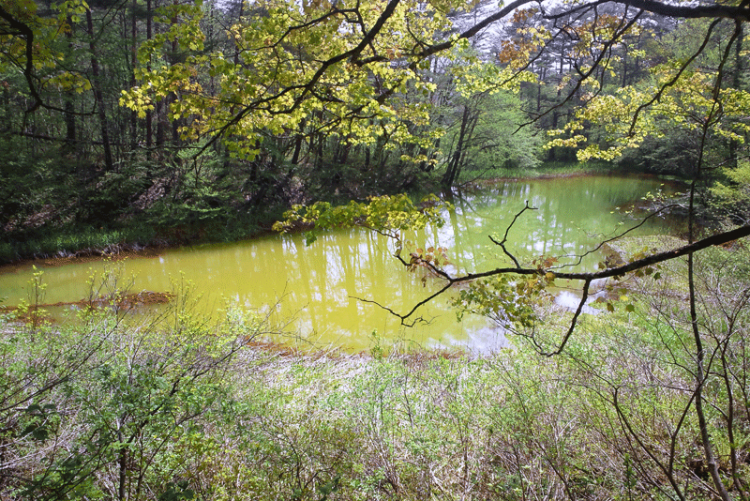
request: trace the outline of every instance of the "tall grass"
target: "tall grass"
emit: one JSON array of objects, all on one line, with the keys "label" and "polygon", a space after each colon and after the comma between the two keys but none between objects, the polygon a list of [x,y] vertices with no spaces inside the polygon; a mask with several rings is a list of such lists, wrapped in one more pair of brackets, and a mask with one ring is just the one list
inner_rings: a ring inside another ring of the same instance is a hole
[{"label": "tall grass", "polygon": [[[117,309],[85,313],[81,324],[59,327],[4,324],[0,330],[0,410],[4,433],[0,496],[4,499],[112,499],[147,500],[184,499],[223,500],[348,500],[710,499],[714,492],[698,439],[700,432],[693,410],[695,376],[690,321],[682,300],[685,264],[676,261],[661,268],[661,280],[649,274],[618,283],[613,314],[588,315],[560,357],[540,357],[524,338],[514,338],[514,348],[479,359],[430,352],[390,353],[377,343],[370,356],[260,349],[252,342],[272,332],[258,316],[230,306],[215,323],[192,315],[190,294],[180,295],[168,313],[145,321]],[[750,484],[750,415],[747,410],[747,377],[750,366],[747,250],[742,246],[729,250],[715,248],[699,261],[700,315],[712,368],[702,392],[710,407],[707,423],[723,479],[732,495],[742,498]],[[571,314],[549,304],[545,323],[535,326],[537,341],[559,338]]]},{"label": "tall grass", "polygon": [[462,171],[459,179],[459,184],[480,180],[507,179],[531,179],[577,175],[598,174],[616,172],[620,170],[617,166],[609,163],[601,162],[575,163],[577,162],[548,162],[541,163],[540,167],[524,169],[515,169],[498,167],[484,170],[466,170]]},{"label": "tall grass", "polygon": [[153,244],[158,237],[153,229],[143,226],[119,229],[109,229],[88,227],[78,228],[69,228],[61,230],[54,229],[17,236],[13,240],[0,243],[0,263],[29,258],[63,257],[76,254],[103,253],[111,252],[121,248],[135,248]]},{"label": "tall grass", "polygon": [[272,221],[274,214],[267,214],[261,219],[251,214],[234,216],[221,224],[209,224],[191,227],[160,227],[146,223],[133,221],[120,224],[115,228],[85,226],[81,227],[46,228],[7,236],[0,243],[0,264],[25,259],[57,257],[76,255],[95,255],[115,253],[125,250],[137,250],[144,247],[185,245],[212,242],[226,242],[235,241],[252,236],[263,230],[263,221]]}]

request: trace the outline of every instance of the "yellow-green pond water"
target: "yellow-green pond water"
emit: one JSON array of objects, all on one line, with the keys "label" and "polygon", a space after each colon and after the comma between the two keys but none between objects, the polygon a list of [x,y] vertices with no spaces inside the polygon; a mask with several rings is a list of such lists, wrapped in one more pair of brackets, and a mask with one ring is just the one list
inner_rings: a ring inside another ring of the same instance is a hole
[{"label": "yellow-green pond water", "polygon": [[[392,257],[393,245],[386,238],[361,230],[343,230],[321,235],[315,244],[305,246],[303,235],[268,236],[251,241],[168,250],[154,258],[129,258],[122,266],[125,277],[135,277],[131,291],[171,291],[175,281],[190,281],[203,297],[200,307],[205,314],[224,307],[228,302],[263,311],[273,310],[276,322],[288,321],[289,336],[277,341],[358,351],[371,348],[376,341],[387,347],[397,342],[408,346],[459,348],[482,352],[496,349],[506,344],[500,329],[482,317],[467,315],[460,323],[447,304],[447,296],[421,309],[419,316],[430,321],[410,328],[402,326],[397,318],[375,305],[356,298],[372,300],[403,313],[443,284],[433,277],[422,283],[422,273],[409,273]],[[455,198],[455,211],[445,214],[446,224],[408,237],[419,247],[446,247],[450,272],[481,271],[511,264],[487,235],[501,235],[527,199],[538,210],[523,213],[510,232],[508,249],[525,263],[538,256],[562,256],[561,263],[571,262],[603,240],[637,223],[618,209],[658,190],[662,182],[625,177],[589,176],[501,183]],[[106,264],[97,262],[45,268],[41,266],[47,286],[45,303],[77,301],[88,296],[87,280],[92,271],[101,271]],[[32,265],[0,274],[0,297],[5,305],[16,305],[28,296]],[[640,235],[667,232],[663,219],[655,218],[637,231]],[[585,257],[577,270],[594,270],[602,255],[595,254]]]}]

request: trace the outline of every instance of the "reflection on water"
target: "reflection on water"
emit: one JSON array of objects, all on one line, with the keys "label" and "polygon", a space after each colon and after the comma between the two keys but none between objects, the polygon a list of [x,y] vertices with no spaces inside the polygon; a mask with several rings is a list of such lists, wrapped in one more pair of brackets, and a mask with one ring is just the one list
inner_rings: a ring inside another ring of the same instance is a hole
[{"label": "reflection on water", "polygon": [[[443,284],[431,278],[423,286],[420,275],[405,272],[391,255],[390,244],[384,237],[360,230],[327,233],[307,248],[301,235],[271,236],[252,241],[172,250],[154,259],[131,259],[123,266],[127,275],[135,275],[135,290],[167,291],[182,273],[205,297],[206,312],[221,307],[227,300],[252,309],[279,303],[278,320],[294,317],[293,325],[301,337],[319,344],[338,346],[354,351],[372,347],[373,331],[383,344],[398,342],[429,347],[464,347],[485,352],[503,346],[505,341],[499,329],[481,317],[467,316],[459,324],[443,298],[419,311],[426,322],[411,328],[402,327],[397,319],[376,305],[355,298],[369,299],[402,313]],[[633,222],[613,210],[658,188],[659,182],[610,177],[579,177],[573,178],[499,184],[454,200],[455,210],[445,215],[446,225],[406,237],[419,246],[447,247],[451,272],[480,271],[511,263],[489,239],[488,235],[502,236],[513,218],[528,202],[535,210],[525,212],[510,231],[508,249],[524,263],[540,256],[562,256],[560,264],[576,263],[576,256],[584,253]],[[100,268],[104,265],[88,263],[45,269],[45,280],[49,285],[45,302],[72,301],[86,296],[89,268]],[[12,306],[25,297],[31,269],[0,275],[0,297]],[[584,259],[580,267],[593,270],[601,257],[593,255]],[[649,233],[661,231],[657,220],[638,231]]]}]

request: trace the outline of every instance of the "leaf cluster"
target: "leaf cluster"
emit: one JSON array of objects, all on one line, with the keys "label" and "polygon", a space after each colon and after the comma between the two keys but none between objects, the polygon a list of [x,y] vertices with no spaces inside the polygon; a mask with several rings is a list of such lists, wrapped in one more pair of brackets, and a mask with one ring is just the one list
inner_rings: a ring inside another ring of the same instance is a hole
[{"label": "leaf cluster", "polygon": [[348,227],[360,227],[372,230],[399,240],[402,231],[422,229],[429,224],[435,224],[438,228],[444,224],[443,211],[448,207],[447,203],[432,195],[425,198],[417,205],[405,194],[391,196],[371,197],[367,203],[351,201],[348,205],[334,206],[327,202],[318,202],[309,206],[298,205],[284,214],[284,220],[274,223],[274,231],[287,232],[298,229],[307,230],[307,244],[313,243],[317,237],[316,231]]}]

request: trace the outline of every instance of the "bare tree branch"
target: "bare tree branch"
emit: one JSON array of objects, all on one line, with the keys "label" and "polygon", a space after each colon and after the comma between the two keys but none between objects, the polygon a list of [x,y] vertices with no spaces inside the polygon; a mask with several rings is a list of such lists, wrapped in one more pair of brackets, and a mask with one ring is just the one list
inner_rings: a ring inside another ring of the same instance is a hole
[{"label": "bare tree branch", "polygon": [[[730,231],[723,232],[671,250],[650,255],[623,265],[594,272],[558,272],[553,269],[540,267],[536,268],[513,267],[497,268],[485,272],[471,273],[455,277],[436,267],[431,263],[423,261],[420,262],[445,279],[447,283],[436,292],[430,295],[413,306],[407,313],[403,314],[388,310],[401,320],[403,325],[421,307],[444,293],[454,285],[505,274],[513,274],[525,276],[545,276],[549,273],[557,279],[579,280],[584,282],[584,292],[586,296],[591,283],[596,280],[623,276],[628,273],[687,255],[714,246],[725,244],[750,235],[750,225],[745,225]],[[396,256],[406,267],[412,265],[401,258]],[[579,304],[578,310],[582,310],[582,304]],[[570,336],[571,331],[566,335],[565,340]],[[579,317],[575,315],[574,322]]]},{"label": "bare tree branch", "polygon": [[538,208],[529,206],[528,200],[526,200],[525,206],[521,211],[516,214],[510,224],[506,229],[503,239],[499,242],[495,240],[491,235],[489,238],[492,242],[501,247],[504,253],[513,261],[517,268],[520,268],[521,266],[516,257],[512,254],[506,249],[505,244],[507,241],[509,232],[519,217],[527,210],[538,210]]}]

